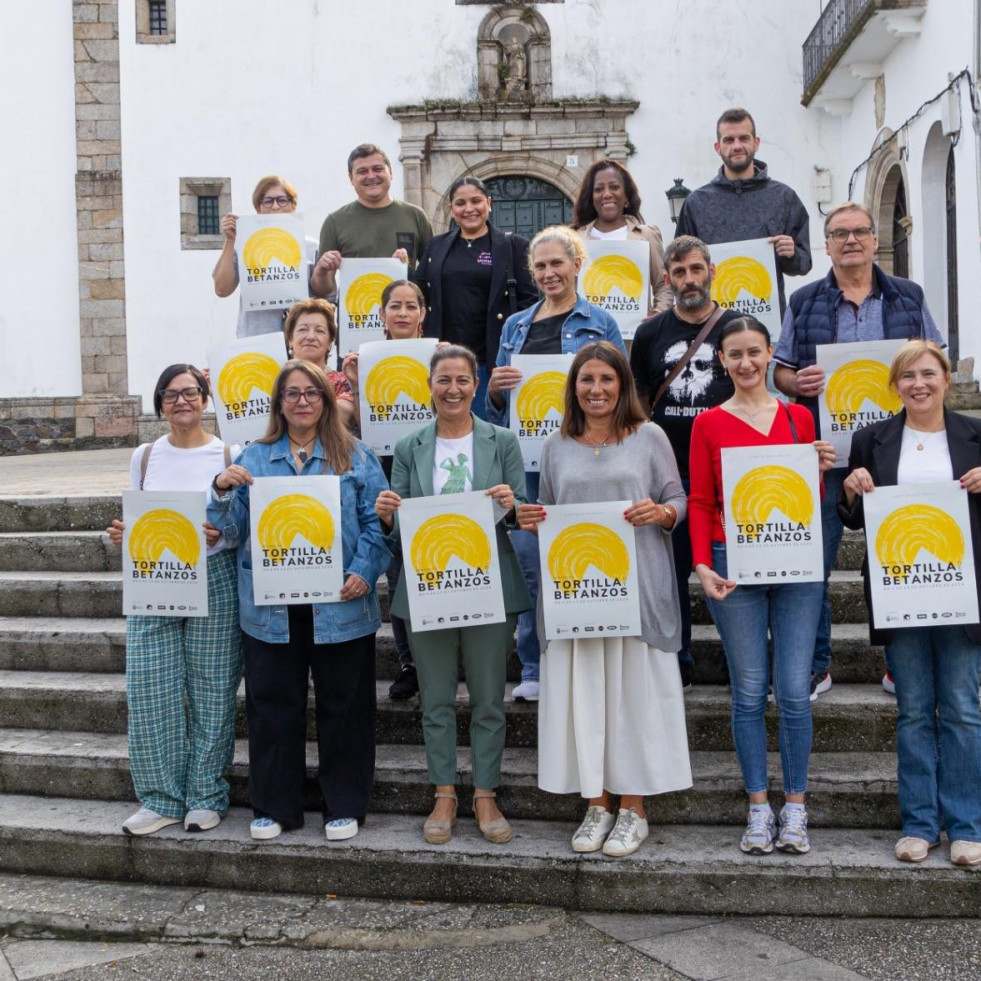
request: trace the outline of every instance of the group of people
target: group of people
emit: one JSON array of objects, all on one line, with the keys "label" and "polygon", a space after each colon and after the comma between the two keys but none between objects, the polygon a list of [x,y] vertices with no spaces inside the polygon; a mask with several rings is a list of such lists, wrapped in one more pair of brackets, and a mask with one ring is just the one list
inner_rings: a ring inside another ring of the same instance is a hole
[{"label": "group of people", "polygon": [[[942,407],[951,367],[918,285],[886,275],[875,263],[875,223],[864,206],[849,201],[829,212],[823,229],[832,270],[789,297],[778,344],[757,319],[720,308],[711,297],[713,242],[767,236],[783,275],[810,270],[806,210],[792,190],[768,177],[750,113],[736,108],[717,121],[718,177],[687,199],[671,244],[642,220],[637,185],[622,163],[603,159],[589,168],[575,204],[573,225],[545,228],[530,242],[493,227],[491,197],[480,180],[464,176],[449,191],[454,230],[434,237],[422,211],[390,197],[391,167],[382,150],[367,144],[351,152],[349,174],[357,199],[326,218],[310,269],[310,298],[258,325],[242,313],[240,334],[283,328],[290,358],[275,381],[268,432],[230,462],[221,442],[201,427],[210,387],[205,374],[189,365],[170,366],[158,382],[155,405],[171,432],[133,454],[133,488],[200,490],[208,495],[209,617],[201,621],[131,616],[127,622],[130,763],[141,807],[123,829],[145,835],[182,820],[190,832],[216,827],[227,808],[236,687],[245,668],[254,839],[267,839],[302,825],[308,675],[313,678],[325,834],[331,841],[355,836],[367,813],[374,766],[376,583],[386,573],[401,671],[390,696],[420,695],[423,734],[434,803],[422,835],[434,845],[451,839],[457,815],[456,690],[461,659],[469,692],[474,817],[487,841],[506,843],[513,831],[496,803],[505,737],[505,666],[515,634],[523,675],[512,696],[539,704],[539,786],[586,799],[586,815],[571,839],[574,850],[620,856],[634,852],[648,835],[644,797],[692,786],[683,695],[692,678],[689,578],[694,570],[722,640],[731,679],[733,737],[748,800],[748,820],[739,845],[746,854],[810,851],[805,800],[812,735],[811,702],[831,685],[828,579],[844,526],[862,527],[862,498],[881,484],[959,479],[969,493],[976,566],[981,552],[981,425]],[[898,698],[897,747],[903,832],[896,858],[919,862],[946,831],[955,865],[981,865],[981,626],[876,631]],[[721,450],[797,443],[812,446],[822,476],[825,582],[739,585],[728,577]],[[622,518],[635,528],[641,620],[639,636],[543,641],[537,535],[552,505],[630,500]],[[394,255],[406,261],[410,275],[386,288],[380,312],[389,338],[437,337],[429,375],[434,421],[403,438],[382,462],[358,438],[358,357],[354,351],[332,372],[328,360],[337,335],[331,296],[344,258]],[[493,499],[506,619],[501,623],[416,632],[412,627],[400,554],[399,507],[406,498],[436,496],[447,489],[483,492]],[[249,486],[255,476],[333,474],[340,478],[345,581],[338,603],[259,607],[253,600]],[[825,383],[815,346],[883,338],[903,338],[890,378],[905,408],[897,417],[859,432],[846,469],[820,434],[815,402]],[[644,239],[651,247],[650,314],[627,349],[613,318],[578,294],[577,280],[589,238]],[[526,472],[507,409],[522,376],[511,360],[519,354],[571,354],[561,428],[546,438],[537,472]],[[778,819],[769,804],[764,716],[770,683],[777,706],[784,803]],[[282,177],[261,180],[253,199],[257,212],[296,209],[296,192]],[[222,221],[227,243],[214,272],[216,293],[228,296],[237,281],[234,215]],[[767,385],[772,362],[775,385],[794,402],[776,399]]]}]

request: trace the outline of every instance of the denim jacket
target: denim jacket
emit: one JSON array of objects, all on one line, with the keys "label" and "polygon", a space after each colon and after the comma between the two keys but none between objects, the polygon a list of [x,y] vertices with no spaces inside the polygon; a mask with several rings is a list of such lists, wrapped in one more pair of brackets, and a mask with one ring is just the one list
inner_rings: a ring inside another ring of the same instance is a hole
[{"label": "denim jacket", "polygon": [[[626,354],[626,349],[617,324],[612,315],[590,303],[581,295],[577,295],[576,303],[563,325],[561,336],[561,353],[574,353],[589,343],[607,341],[613,344]],[[531,329],[533,320],[543,301],[513,315],[504,324],[495,366],[510,365],[513,354],[520,354]],[[500,392],[504,400],[503,408],[498,409],[487,394],[487,421],[506,428],[509,424],[510,412],[509,408],[510,392]]]},{"label": "denim jacket", "polygon": [[[366,445],[358,441],[352,455],[352,470],[340,475],[344,577],[355,573],[369,585],[369,592],[363,597],[344,602],[312,604],[315,644],[340,643],[375,632],[381,624],[379,603],[375,588],[377,580],[390,564],[390,553],[374,510],[375,499],[388,485],[378,460]],[[242,486],[220,497],[212,489],[207,518],[222,532],[238,537],[237,562],[241,628],[248,635],[269,643],[289,643],[288,613],[286,605],[259,606],[254,602],[250,526],[249,487]],[[246,448],[236,461],[255,477],[333,474],[326,466],[321,442],[317,440],[299,473],[289,449],[289,438],[285,435],[274,444],[254,443]]]}]

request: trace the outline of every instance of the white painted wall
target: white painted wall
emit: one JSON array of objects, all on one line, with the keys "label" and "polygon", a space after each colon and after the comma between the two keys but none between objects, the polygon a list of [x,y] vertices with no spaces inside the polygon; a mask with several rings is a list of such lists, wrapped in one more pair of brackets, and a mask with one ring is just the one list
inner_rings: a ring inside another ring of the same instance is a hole
[{"label": "white painted wall", "polygon": [[81,389],[78,319],[78,273],[75,206],[74,77],[71,5],[61,0],[34,0],[30,3],[0,4],[0,95],[3,101],[4,138],[0,144],[0,397],[76,395]]}]

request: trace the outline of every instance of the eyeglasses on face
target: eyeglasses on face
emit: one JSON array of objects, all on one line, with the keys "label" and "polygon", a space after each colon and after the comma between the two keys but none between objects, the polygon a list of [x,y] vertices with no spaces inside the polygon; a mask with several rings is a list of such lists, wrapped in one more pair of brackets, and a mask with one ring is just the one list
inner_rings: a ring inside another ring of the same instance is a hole
[{"label": "eyeglasses on face", "polygon": [[269,208],[276,206],[282,208],[286,207],[291,203],[291,199],[287,196],[277,196],[275,197],[264,197],[261,201],[262,206]]},{"label": "eyeglasses on face", "polygon": [[859,242],[867,240],[874,232],[873,228],[869,226],[863,226],[852,229],[839,228],[831,230],[827,233],[827,237],[838,243],[844,243],[851,235]]},{"label": "eyeglasses on face", "polygon": [[320,402],[323,398],[323,391],[312,387],[302,390],[291,388],[284,389],[282,393],[282,400],[287,404],[296,404],[302,396],[306,400],[308,404],[315,404]]},{"label": "eyeglasses on face", "polygon": [[183,397],[186,402],[190,403],[198,400],[203,394],[202,389],[196,386],[179,389],[162,389],[157,392],[164,404],[173,404],[177,402],[179,397]]}]

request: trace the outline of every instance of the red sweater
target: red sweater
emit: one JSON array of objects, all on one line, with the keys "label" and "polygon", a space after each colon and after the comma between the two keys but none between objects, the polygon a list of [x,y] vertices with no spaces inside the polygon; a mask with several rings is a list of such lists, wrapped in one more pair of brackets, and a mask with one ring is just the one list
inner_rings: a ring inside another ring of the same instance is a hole
[{"label": "red sweater", "polygon": [[[712,567],[712,543],[726,541],[722,518],[724,502],[721,467],[721,452],[722,448],[790,444],[795,443],[785,408],[780,404],[769,433],[764,435],[734,414],[718,406],[701,413],[695,418],[692,430],[689,460],[690,474],[690,490],[688,511],[689,531],[692,544],[694,565],[703,564]],[[813,417],[807,408],[796,404],[787,404],[797,430],[798,442],[811,444],[816,438]]]}]

